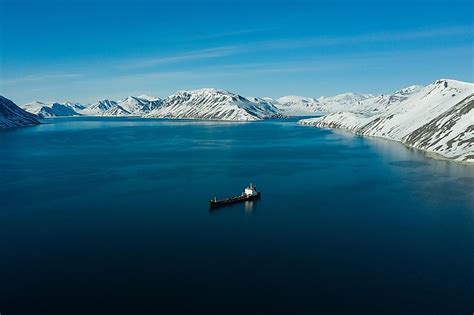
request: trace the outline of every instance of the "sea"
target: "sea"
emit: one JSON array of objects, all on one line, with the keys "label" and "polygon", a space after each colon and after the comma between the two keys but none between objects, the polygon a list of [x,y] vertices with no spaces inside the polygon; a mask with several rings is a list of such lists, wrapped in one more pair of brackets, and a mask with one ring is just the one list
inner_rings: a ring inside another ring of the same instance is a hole
[{"label": "sea", "polygon": [[[39,126],[0,130],[0,311],[2,315],[25,314],[470,314],[474,311],[474,167],[430,158],[420,151],[386,139],[363,137],[346,132],[297,125],[297,119],[282,119],[253,122],[230,122],[125,118],[101,118],[80,117],[47,119]],[[263,195],[260,200],[238,204],[211,211],[208,200],[237,196],[252,182]]]}]

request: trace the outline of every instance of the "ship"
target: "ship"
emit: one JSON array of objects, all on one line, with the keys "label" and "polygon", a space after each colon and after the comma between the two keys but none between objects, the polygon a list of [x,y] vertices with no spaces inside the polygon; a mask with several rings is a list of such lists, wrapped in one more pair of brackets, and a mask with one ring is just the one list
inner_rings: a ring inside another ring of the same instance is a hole
[{"label": "ship", "polygon": [[209,208],[214,209],[247,201],[251,201],[260,199],[261,197],[261,193],[257,191],[257,189],[255,185],[251,184],[245,188],[241,195],[225,199],[219,200],[218,201],[216,197],[213,199],[209,201]]}]

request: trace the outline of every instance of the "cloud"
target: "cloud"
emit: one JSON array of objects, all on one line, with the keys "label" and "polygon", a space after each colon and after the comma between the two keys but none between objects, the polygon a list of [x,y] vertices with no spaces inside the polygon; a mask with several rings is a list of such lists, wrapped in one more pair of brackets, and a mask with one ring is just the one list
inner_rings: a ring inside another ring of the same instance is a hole
[{"label": "cloud", "polygon": [[[130,73],[122,73],[117,75],[84,80],[83,83],[88,84],[95,81],[99,82],[106,80],[110,83],[127,85],[127,82],[135,82],[140,81],[147,82],[155,80],[168,80],[177,81],[194,80],[198,81],[204,79],[213,78],[261,75],[267,74],[272,75],[296,73],[311,73],[346,70],[353,69],[364,69],[371,65],[378,65],[393,61],[394,56],[392,52],[364,52],[356,54],[351,53],[343,58],[330,56],[314,58],[314,57],[290,61],[268,62],[253,62],[239,63],[239,62],[215,65],[203,65],[201,66],[191,65],[185,69],[177,71],[172,69]],[[422,58],[426,57],[426,49],[415,48],[401,52],[397,56],[406,59]],[[471,46],[462,46],[454,48],[445,48],[434,50],[439,53],[456,54],[464,53],[471,50]]]},{"label": "cloud", "polygon": [[218,33],[208,34],[199,35],[194,37],[188,38],[188,40],[205,40],[221,38],[229,37],[233,37],[241,35],[242,35],[265,32],[275,30],[278,28],[259,28],[257,29],[245,29],[233,31],[223,32]]},{"label": "cloud", "polygon": [[83,76],[83,74],[79,73],[48,73],[44,74],[30,74],[14,78],[3,80],[2,78],[1,82],[4,84],[13,84],[17,83],[28,82],[51,80],[74,79],[79,78]]},{"label": "cloud", "polygon": [[[56,72],[39,73],[7,78],[5,75],[0,78],[0,84],[9,89],[40,88],[44,86],[50,86],[60,85],[72,89],[78,89],[83,85],[88,86],[102,84],[114,84],[125,87],[132,83],[159,80],[194,80],[198,82],[203,78],[213,78],[237,76],[249,76],[263,74],[308,73],[353,66],[349,60],[353,63],[369,66],[379,64],[389,64],[393,59],[393,51],[379,50],[373,47],[367,52],[359,52],[352,50],[345,50],[335,55],[318,54],[316,48],[309,59],[298,58],[292,62],[286,58],[279,58],[280,62],[267,58],[265,54],[257,54],[262,51],[307,49],[325,46],[349,46],[358,44],[445,38],[453,36],[473,36],[473,27],[455,27],[437,28],[397,32],[382,32],[350,36],[332,37],[314,37],[290,39],[256,41],[226,46],[208,48],[158,57],[117,61],[101,64],[100,71],[90,65],[83,65],[68,72],[58,68]],[[403,60],[411,60],[417,56],[427,56],[427,53],[438,52],[449,53],[454,56],[468,52],[472,52],[472,44],[455,47],[440,47],[440,45],[414,48],[402,47],[397,52],[397,57]],[[240,62],[235,59],[224,59],[224,57],[237,56],[247,54],[252,58],[246,58],[246,62]],[[221,58],[219,65],[211,63],[197,63],[192,61],[217,59]],[[170,67],[156,67],[162,65],[173,65]],[[179,64],[185,64],[178,67],[174,67]]]},{"label": "cloud", "polygon": [[[401,41],[409,41],[449,36],[464,35],[473,35],[473,27],[460,27],[455,27],[397,32],[383,32],[368,34],[362,34],[350,36],[330,37],[312,37],[292,39],[283,39],[256,41],[227,46],[215,47],[192,51],[179,53],[172,55],[131,60],[115,64],[113,68],[125,70],[130,69],[149,68],[161,65],[177,64],[200,60],[220,58],[247,53],[252,53],[270,50],[289,50],[309,48],[339,46],[345,46],[361,44]],[[243,30],[234,32],[211,34],[206,36],[209,38],[218,37],[233,34],[256,32],[259,30]]]},{"label": "cloud", "polygon": [[454,27],[420,30],[414,30],[399,32],[383,32],[368,34],[362,34],[350,36],[330,37],[312,37],[293,39],[281,39],[257,42],[258,43],[250,43],[255,49],[263,50],[274,49],[291,49],[315,47],[321,47],[338,46],[371,43],[376,43],[398,41],[406,41],[460,35],[472,35],[474,31],[473,27]]},{"label": "cloud", "polygon": [[237,46],[224,46],[220,47],[209,48],[180,54],[153,58],[147,58],[136,60],[132,60],[125,62],[120,63],[114,66],[115,68],[120,69],[144,68],[160,65],[179,63],[198,60],[207,59],[217,58],[236,54],[240,52],[241,47]]}]

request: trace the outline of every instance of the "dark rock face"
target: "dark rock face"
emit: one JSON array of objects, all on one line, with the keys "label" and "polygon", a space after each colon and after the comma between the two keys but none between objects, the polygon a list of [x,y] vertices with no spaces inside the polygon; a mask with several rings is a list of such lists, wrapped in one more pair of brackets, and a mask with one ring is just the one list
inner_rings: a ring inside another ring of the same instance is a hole
[{"label": "dark rock face", "polygon": [[[444,113],[435,118],[428,123],[419,128],[404,138],[403,142],[409,145],[426,150],[430,149],[436,152],[444,146],[438,145],[438,143],[442,141],[445,136],[450,134],[453,128],[460,119],[465,115],[473,115],[469,112],[474,111],[474,95],[471,95],[460,102]],[[474,143],[474,139],[471,135],[474,130],[474,126],[470,125],[446,143],[447,148],[451,149],[454,144],[460,146],[473,147]],[[471,157],[467,156],[464,160],[467,161]]]},{"label": "dark rock face", "polygon": [[19,107],[14,103],[10,100],[0,95],[0,128],[5,128],[25,126],[41,124],[38,120],[36,115],[27,112]]}]

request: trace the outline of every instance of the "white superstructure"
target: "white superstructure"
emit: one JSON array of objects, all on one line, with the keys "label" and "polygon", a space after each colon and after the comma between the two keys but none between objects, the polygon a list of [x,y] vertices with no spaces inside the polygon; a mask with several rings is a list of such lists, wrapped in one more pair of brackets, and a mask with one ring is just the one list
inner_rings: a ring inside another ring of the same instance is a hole
[{"label": "white superstructure", "polygon": [[246,187],[243,194],[246,196],[253,196],[257,195],[256,186],[252,184],[250,184],[250,185]]}]

